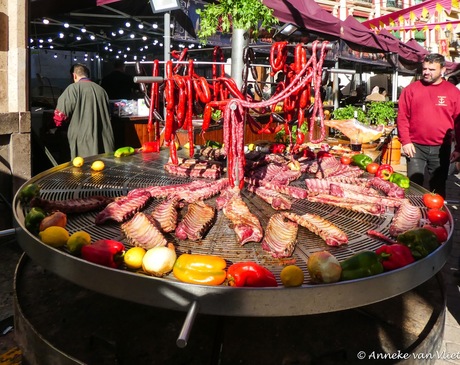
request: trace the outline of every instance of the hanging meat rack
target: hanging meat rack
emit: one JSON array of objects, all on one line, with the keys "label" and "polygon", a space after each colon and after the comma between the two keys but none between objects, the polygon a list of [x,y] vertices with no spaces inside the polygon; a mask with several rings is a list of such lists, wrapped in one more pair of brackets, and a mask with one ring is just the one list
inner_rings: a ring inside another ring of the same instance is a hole
[{"label": "hanging meat rack", "polygon": [[[365,235],[370,228],[387,234],[392,217],[392,212],[381,217],[368,215],[299,199],[294,202],[291,210],[299,214],[315,213],[330,221],[347,233],[350,244],[340,247],[328,247],[321,238],[303,228],[299,228],[297,245],[293,255],[296,264],[301,267],[307,276],[302,287],[284,288],[281,284],[276,288],[237,288],[225,286],[206,286],[183,283],[175,279],[172,274],[162,279],[122,269],[113,269],[93,264],[70,254],[64,250],[47,246],[24,228],[24,220],[27,210],[20,203],[16,194],[13,202],[17,241],[30,258],[43,267],[72,282],[88,289],[114,297],[142,304],[174,310],[188,311],[188,317],[193,317],[198,313],[229,316],[253,316],[258,317],[307,315],[337,311],[366,305],[393,297],[412,289],[435,275],[445,263],[450,252],[453,223],[451,214],[448,226],[449,240],[427,257],[401,269],[367,278],[331,284],[311,285],[306,266],[307,257],[315,251],[329,250],[341,261],[362,250],[374,250],[383,243]],[[191,182],[191,178],[174,176],[166,173],[163,167],[168,158],[167,150],[159,153],[137,154],[117,159],[110,155],[101,155],[87,158],[83,167],[77,168],[70,163],[63,164],[39,174],[25,184],[36,183],[42,188],[40,194],[43,199],[58,200],[82,198],[98,195],[113,197],[125,195],[132,189],[158,185],[169,185]],[[255,261],[267,267],[279,278],[283,265],[262,249],[260,243],[249,243],[243,246],[239,246],[229,220],[219,211],[215,224],[201,241],[183,241],[170,237],[179,253],[189,252],[223,256],[229,263],[248,260]],[[109,238],[127,243],[118,223],[95,224],[96,211],[88,213],[69,215],[67,229],[72,233],[79,230],[86,230],[94,240]],[[253,193],[243,190],[242,195],[251,210],[265,227],[274,210]],[[423,188],[413,185],[406,193],[407,198],[422,210],[422,219],[426,219],[426,210],[422,202]],[[102,172],[94,172],[89,168],[95,159],[103,160],[105,168]],[[143,211],[149,212],[160,202],[154,199]],[[292,184],[305,188],[306,175]],[[213,206],[215,197],[205,201]]]}]

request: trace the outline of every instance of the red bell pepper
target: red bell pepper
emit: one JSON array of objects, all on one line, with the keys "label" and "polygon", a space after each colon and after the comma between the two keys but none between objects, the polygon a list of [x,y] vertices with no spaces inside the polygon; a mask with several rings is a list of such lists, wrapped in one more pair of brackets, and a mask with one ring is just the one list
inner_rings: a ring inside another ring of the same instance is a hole
[{"label": "red bell pepper", "polygon": [[227,275],[228,285],[238,287],[274,287],[278,286],[276,279],[272,272],[265,267],[261,266],[254,262],[249,261],[247,262],[242,262],[233,264],[229,267],[227,271]]},{"label": "red bell pepper", "polygon": [[406,266],[415,261],[410,249],[405,245],[397,243],[395,244],[387,245],[383,245],[375,251],[379,258],[385,270],[388,271],[392,270]]},{"label": "red bell pepper", "polygon": [[275,143],[270,146],[270,152],[273,153],[283,153],[285,150],[286,146],[284,144],[280,143]]},{"label": "red bell pepper", "polygon": [[375,176],[383,179],[384,180],[389,180],[391,175],[393,174],[394,170],[392,166],[388,164],[383,164],[382,163],[376,172]]},{"label": "red bell pepper", "polygon": [[117,268],[123,261],[123,257],[125,249],[125,246],[120,242],[112,240],[106,240],[105,239],[96,241],[92,244],[83,246],[81,250],[81,257],[86,260],[93,263],[113,268]]},{"label": "red bell pepper", "polygon": [[139,150],[139,151],[144,153],[155,152],[159,152],[159,146],[160,142],[158,141],[153,141],[149,142],[144,142]]}]

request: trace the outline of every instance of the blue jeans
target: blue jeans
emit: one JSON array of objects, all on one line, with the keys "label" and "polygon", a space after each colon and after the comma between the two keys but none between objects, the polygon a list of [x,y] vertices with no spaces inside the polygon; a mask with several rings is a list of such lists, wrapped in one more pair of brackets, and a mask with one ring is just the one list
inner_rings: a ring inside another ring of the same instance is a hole
[{"label": "blue jeans", "polygon": [[435,192],[445,197],[446,193],[446,182],[449,170],[451,149],[451,144],[444,144],[440,146],[432,146],[416,144],[414,143],[416,153],[413,158],[406,157],[407,167],[407,175],[412,182],[424,187],[430,191]]}]

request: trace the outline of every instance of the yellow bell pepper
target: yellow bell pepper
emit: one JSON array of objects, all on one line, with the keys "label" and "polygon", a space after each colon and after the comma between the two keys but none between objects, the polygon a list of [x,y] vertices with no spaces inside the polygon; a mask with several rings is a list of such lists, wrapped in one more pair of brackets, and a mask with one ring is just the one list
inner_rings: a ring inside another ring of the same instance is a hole
[{"label": "yellow bell pepper", "polygon": [[226,262],[221,256],[194,254],[182,254],[176,261],[173,270],[173,275],[179,280],[186,283],[189,283],[205,285],[220,285],[226,280]]}]

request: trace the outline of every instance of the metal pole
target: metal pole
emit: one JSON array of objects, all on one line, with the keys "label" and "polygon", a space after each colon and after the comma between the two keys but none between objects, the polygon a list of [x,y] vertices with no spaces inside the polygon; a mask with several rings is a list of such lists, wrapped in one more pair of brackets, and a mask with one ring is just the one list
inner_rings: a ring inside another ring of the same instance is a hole
[{"label": "metal pole", "polygon": [[197,301],[193,301],[188,311],[182,328],[178,338],[176,341],[176,345],[180,348],[182,348],[186,347],[192,328],[195,319],[197,314],[198,314],[198,303]]},{"label": "metal pole", "polygon": [[242,83],[242,76],[244,64],[243,61],[243,50],[248,46],[249,42],[249,35],[247,31],[243,29],[234,29],[232,34],[232,38],[231,75],[239,89],[241,89]]},{"label": "metal pole", "polygon": [[[164,15],[164,61],[165,63],[170,60],[170,49],[171,39],[170,16],[170,12],[165,12]],[[164,75],[166,79],[166,67],[165,69],[165,73]]]}]

